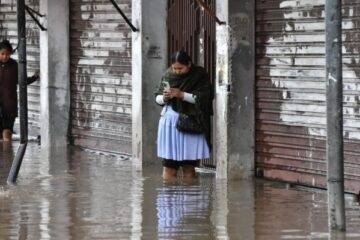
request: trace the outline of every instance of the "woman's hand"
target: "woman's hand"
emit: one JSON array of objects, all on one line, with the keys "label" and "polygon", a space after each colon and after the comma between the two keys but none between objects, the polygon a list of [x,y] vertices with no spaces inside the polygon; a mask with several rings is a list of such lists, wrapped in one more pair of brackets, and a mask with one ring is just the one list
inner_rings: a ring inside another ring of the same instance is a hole
[{"label": "woman's hand", "polygon": [[172,97],[170,89],[167,89],[163,91],[163,98],[165,102],[169,102],[167,101],[171,100]]},{"label": "woman's hand", "polygon": [[184,92],[183,92],[180,90],[176,88],[170,88],[172,98],[173,97],[177,97],[175,98],[183,99],[184,97]]}]

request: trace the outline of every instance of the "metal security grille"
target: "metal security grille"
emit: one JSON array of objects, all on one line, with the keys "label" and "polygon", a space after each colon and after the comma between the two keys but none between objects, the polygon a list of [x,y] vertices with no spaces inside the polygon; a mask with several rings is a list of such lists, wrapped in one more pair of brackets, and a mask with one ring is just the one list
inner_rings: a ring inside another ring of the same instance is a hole
[{"label": "metal security grille", "polygon": [[[212,82],[215,76],[215,63],[216,61],[215,56],[216,32],[214,19],[199,6],[196,0],[168,0],[168,16],[167,20],[168,32],[168,50],[169,64],[170,62],[170,57],[173,52],[180,50],[185,50],[192,58],[195,63],[205,68],[209,72]],[[214,11],[216,4],[215,0],[206,0],[205,3]]]},{"label": "metal security grille", "polygon": [[[16,0],[0,0],[0,40],[7,39],[13,44],[14,48],[17,46],[17,12]],[[27,35],[27,52],[28,74],[30,77],[40,66],[40,59],[39,36],[39,29],[33,20],[27,15],[27,23],[26,27]],[[36,136],[40,134],[40,126],[39,122],[40,110],[40,86],[38,82],[36,82],[29,86],[28,87],[28,105],[29,113],[28,111],[29,121],[29,134]],[[29,0],[25,2],[28,6],[38,11],[39,9],[39,0]],[[14,59],[17,59],[17,52],[13,56]]]},{"label": "metal security grille", "polygon": [[[86,148],[120,154],[131,154],[131,148],[131,31],[110,1],[94,0],[71,0],[71,17],[70,21],[71,27],[71,128],[70,133],[73,144]],[[116,0],[120,7],[127,16],[131,16],[131,0]]]},{"label": "metal security grille", "polygon": [[[257,0],[257,22],[256,26],[257,62],[257,73],[256,90],[257,94],[256,137],[256,161],[258,174],[268,178],[293,182],[319,187],[326,187],[326,131],[325,58],[325,33],[324,8],[325,0],[315,1],[307,1]],[[360,2],[352,0],[343,0],[343,41],[344,111],[345,161],[346,187],[347,191],[358,193],[360,189],[359,185],[360,177],[360,98],[359,94],[360,74],[359,60],[360,44],[358,40],[360,31]]]},{"label": "metal security grille", "polygon": [[199,49],[200,27],[200,10],[195,0],[168,0],[168,16],[167,20],[168,32],[168,48],[169,64],[170,62],[170,57],[172,53],[178,50],[185,50],[192,58],[196,62],[199,58]]},{"label": "metal security grille", "polygon": [[[196,0],[168,0],[168,16],[167,20],[168,32],[168,49],[169,65],[170,63],[170,57],[173,52],[180,50],[184,50],[190,55],[194,62],[196,64],[204,67],[210,75],[210,78],[213,83],[215,75],[215,53],[216,35],[215,20],[199,6]],[[204,2],[213,10],[215,11],[216,4],[215,0],[205,0]],[[215,167],[216,164],[213,159],[204,161],[203,164],[210,167]]]}]

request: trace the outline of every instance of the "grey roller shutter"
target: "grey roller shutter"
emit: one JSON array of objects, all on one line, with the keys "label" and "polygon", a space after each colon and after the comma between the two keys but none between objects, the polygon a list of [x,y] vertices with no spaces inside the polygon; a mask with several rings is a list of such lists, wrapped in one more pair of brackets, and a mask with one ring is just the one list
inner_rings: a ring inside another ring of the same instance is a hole
[{"label": "grey roller shutter", "polygon": [[[110,1],[94,0],[71,0],[70,18],[71,34],[71,124],[70,136],[74,144],[86,148],[103,151],[125,154],[131,154],[131,40],[132,34],[128,27]],[[131,17],[131,0],[118,0],[117,2],[126,15]]]},{"label": "grey roller shutter", "polygon": [[[257,0],[256,34],[257,54],[257,80],[256,84],[257,102],[256,160],[258,174],[273,179],[289,181],[319,187],[326,187],[326,129],[325,68],[325,43],[324,0],[281,1],[277,0]],[[344,65],[343,69],[344,83],[344,125],[346,190],[359,193],[360,169],[360,70],[359,59],[360,45],[359,41],[360,31],[360,2],[355,0],[343,0],[343,24],[344,38],[343,57]]]}]

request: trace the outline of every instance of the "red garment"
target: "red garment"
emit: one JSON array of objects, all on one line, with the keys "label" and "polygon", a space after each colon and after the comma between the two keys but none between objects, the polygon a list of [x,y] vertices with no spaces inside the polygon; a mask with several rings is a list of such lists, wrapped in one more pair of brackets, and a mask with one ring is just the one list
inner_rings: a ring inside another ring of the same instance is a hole
[{"label": "red garment", "polygon": [[18,103],[17,98],[18,70],[18,66],[16,60],[11,59],[6,63],[0,63],[0,104],[4,116],[12,117],[16,117],[18,112],[17,103]]}]

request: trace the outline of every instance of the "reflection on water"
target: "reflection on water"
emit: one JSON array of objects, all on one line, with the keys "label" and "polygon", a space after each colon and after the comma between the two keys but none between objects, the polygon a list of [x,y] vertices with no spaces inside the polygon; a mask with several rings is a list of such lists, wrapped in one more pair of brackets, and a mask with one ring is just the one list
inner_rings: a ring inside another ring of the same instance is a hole
[{"label": "reflection on water", "polygon": [[188,239],[214,239],[213,229],[214,228],[210,220],[211,196],[211,179],[202,178],[189,182],[185,182],[179,181],[172,183],[165,182],[162,186],[157,189],[156,207],[157,211],[158,232],[157,237],[159,239],[178,239],[182,236],[188,236]]},{"label": "reflection on water", "polygon": [[258,181],[249,181],[228,182],[216,180],[213,174],[201,173],[198,179],[191,181],[176,180],[171,182],[161,180],[161,166],[145,167],[143,172],[134,171],[130,162],[112,156],[101,156],[73,149],[41,150],[39,146],[30,145],[27,151],[17,186],[7,187],[5,184],[17,144],[7,145],[0,143],[2,151],[0,157],[0,239],[72,239],[76,240],[87,239],[242,239],[246,240],[309,239],[360,239],[360,220],[359,207],[349,199],[347,208],[348,230],[346,236],[336,233],[328,234],[326,196],[324,192],[313,192],[290,189],[281,184]]},{"label": "reflection on water", "polygon": [[[0,190],[2,185],[3,187],[6,183],[7,177],[9,172],[11,168],[12,159],[14,158],[14,152],[13,143],[11,142],[0,142]],[[0,191],[1,193],[1,189]]]}]

